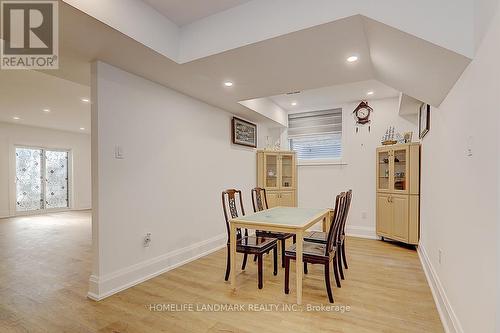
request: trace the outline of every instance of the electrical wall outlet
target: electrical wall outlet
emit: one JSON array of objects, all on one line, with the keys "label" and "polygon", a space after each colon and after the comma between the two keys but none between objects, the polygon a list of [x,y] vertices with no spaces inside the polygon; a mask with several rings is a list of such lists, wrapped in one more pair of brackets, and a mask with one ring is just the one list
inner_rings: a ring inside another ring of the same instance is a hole
[{"label": "electrical wall outlet", "polygon": [[149,247],[151,242],[151,233],[147,233],[144,238],[144,242],[143,243],[144,247]]},{"label": "electrical wall outlet", "polygon": [[442,260],[442,250],[440,249],[438,249],[438,262],[441,266]]}]

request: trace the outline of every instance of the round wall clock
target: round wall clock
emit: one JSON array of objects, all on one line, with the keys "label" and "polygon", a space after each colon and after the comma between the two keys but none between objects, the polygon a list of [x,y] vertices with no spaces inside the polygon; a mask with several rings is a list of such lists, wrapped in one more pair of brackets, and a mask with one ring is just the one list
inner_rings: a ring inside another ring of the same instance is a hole
[{"label": "round wall clock", "polygon": [[[370,123],[370,116],[372,111],[373,113],[373,108],[370,107],[366,101],[362,101],[356,108],[353,112],[356,122],[357,125],[365,125]],[[358,127],[356,127],[356,132],[358,132]],[[370,126],[369,129],[370,131]]]}]

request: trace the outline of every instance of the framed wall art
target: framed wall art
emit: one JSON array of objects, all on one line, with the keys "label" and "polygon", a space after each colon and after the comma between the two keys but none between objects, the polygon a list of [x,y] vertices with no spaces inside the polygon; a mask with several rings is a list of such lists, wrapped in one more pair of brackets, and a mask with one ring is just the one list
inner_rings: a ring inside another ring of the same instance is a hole
[{"label": "framed wall art", "polygon": [[256,148],[257,146],[257,125],[236,117],[233,117],[232,122],[232,140],[233,144],[243,145],[244,146]]},{"label": "framed wall art", "polygon": [[419,138],[421,139],[429,132],[430,128],[430,105],[425,103],[423,103],[420,108],[419,113]]}]

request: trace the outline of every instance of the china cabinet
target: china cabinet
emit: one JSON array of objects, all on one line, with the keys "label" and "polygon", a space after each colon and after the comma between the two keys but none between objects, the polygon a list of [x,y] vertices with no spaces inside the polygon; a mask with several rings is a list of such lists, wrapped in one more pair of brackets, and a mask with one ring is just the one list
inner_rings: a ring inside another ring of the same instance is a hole
[{"label": "china cabinet", "polygon": [[420,145],[417,143],[410,143],[408,144],[401,144],[379,147],[376,152],[377,159],[376,164],[376,207],[377,211],[376,220],[376,229],[377,235],[383,238],[388,238],[414,245],[418,244],[419,236],[419,212]]},{"label": "china cabinet", "polygon": [[297,178],[296,157],[295,152],[285,151],[257,151],[257,182],[258,186],[266,189],[267,199],[269,208],[277,206],[284,206],[295,207],[297,204]]}]

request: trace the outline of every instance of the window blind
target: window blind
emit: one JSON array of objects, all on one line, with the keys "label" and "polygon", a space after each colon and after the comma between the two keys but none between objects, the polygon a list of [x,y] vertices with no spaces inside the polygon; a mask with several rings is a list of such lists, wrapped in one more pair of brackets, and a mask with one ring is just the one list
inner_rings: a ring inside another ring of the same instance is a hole
[{"label": "window blind", "polygon": [[288,118],[289,122],[288,134],[291,149],[297,153],[298,159],[306,160],[323,159],[339,159],[342,155],[342,108],[318,111],[289,114]]}]

